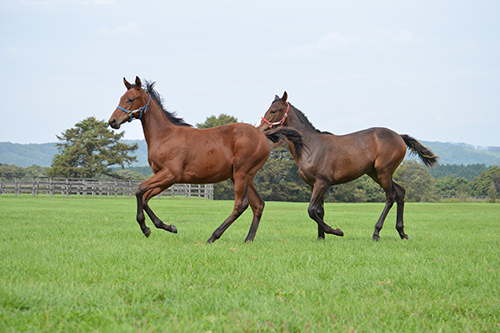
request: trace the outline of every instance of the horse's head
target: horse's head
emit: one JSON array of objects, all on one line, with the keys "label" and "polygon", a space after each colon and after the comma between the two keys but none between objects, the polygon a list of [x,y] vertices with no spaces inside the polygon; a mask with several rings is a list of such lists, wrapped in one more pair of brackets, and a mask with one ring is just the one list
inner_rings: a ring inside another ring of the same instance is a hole
[{"label": "horse's head", "polygon": [[135,84],[131,84],[124,78],[124,83],[127,89],[126,93],[121,98],[118,106],[109,119],[110,126],[115,129],[119,129],[122,124],[127,121],[131,121],[134,119],[140,119],[145,112],[146,112],[151,100],[149,93],[142,89],[142,84],[140,78],[136,76]]},{"label": "horse's head", "polygon": [[286,90],[281,98],[277,95],[269,108],[261,119],[255,126],[262,131],[265,131],[274,127],[284,125],[287,117],[290,106],[287,100],[287,94]]}]

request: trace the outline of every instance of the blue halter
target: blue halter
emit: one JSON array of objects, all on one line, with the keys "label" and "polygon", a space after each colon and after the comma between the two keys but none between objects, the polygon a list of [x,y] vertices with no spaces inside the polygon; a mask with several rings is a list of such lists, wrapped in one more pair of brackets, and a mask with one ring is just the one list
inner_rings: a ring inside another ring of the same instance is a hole
[{"label": "blue halter", "polygon": [[151,96],[149,92],[147,92],[149,96],[149,99],[146,105],[142,106],[142,107],[135,110],[128,110],[120,106],[117,106],[117,108],[125,112],[129,115],[129,122],[131,122],[134,118],[132,117],[134,113],[140,112],[138,119],[141,119],[143,115],[144,114],[145,114],[147,109],[150,104],[151,98]]}]

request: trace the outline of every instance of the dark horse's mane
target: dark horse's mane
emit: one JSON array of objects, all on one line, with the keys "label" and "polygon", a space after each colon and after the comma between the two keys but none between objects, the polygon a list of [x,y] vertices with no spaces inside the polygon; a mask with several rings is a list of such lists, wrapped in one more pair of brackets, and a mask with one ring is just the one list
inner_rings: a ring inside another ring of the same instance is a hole
[{"label": "dark horse's mane", "polygon": [[[192,127],[192,125],[188,123],[186,123],[183,119],[176,116],[175,112],[171,112],[167,111],[163,104],[163,99],[159,93],[154,89],[156,82],[146,81],[145,82],[145,90],[149,93],[151,97],[159,106],[165,115],[172,124],[176,126],[181,126]],[[134,83],[130,88],[136,87]]]},{"label": "dark horse's mane", "polygon": [[312,124],[305,115],[304,113],[297,108],[292,105],[300,121],[310,129],[315,131],[316,133],[323,134],[327,134],[332,135],[332,133],[325,131],[321,131],[316,128]]}]

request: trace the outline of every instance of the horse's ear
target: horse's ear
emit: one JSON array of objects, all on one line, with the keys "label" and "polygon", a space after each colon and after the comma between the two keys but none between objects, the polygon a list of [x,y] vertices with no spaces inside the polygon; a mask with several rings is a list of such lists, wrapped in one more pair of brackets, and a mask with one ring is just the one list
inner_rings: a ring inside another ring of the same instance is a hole
[{"label": "horse's ear", "polygon": [[282,98],[280,99],[284,102],[288,101],[287,100],[287,96],[288,98],[287,93],[286,91],[285,91]]},{"label": "horse's ear", "polygon": [[125,85],[127,89],[127,90],[131,88],[132,84],[131,84],[127,81],[125,77],[123,79]]},{"label": "horse's ear", "polygon": [[277,95],[275,95],[275,101],[281,100],[279,99],[281,98]]},{"label": "horse's ear", "polygon": [[142,84],[140,79],[137,75],[136,77],[135,84],[135,88],[139,90],[140,88],[141,90]]}]

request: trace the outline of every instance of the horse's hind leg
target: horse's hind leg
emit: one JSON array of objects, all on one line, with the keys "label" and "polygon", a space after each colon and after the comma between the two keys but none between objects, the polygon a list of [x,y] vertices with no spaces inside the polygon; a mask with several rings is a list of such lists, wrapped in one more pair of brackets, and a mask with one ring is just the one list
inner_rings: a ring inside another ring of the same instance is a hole
[{"label": "horse's hind leg", "polygon": [[248,234],[244,242],[252,241],[254,240],[259,224],[263,211],[265,203],[264,202],[256,190],[253,180],[249,184],[249,192],[248,190],[249,203],[252,209],[253,213],[253,218],[251,226]]},{"label": "horse's hind leg", "polygon": [[404,225],[403,218],[405,198],[405,189],[397,183],[393,182],[393,189],[395,194],[395,198],[397,205],[397,215],[396,228],[402,240],[403,239],[408,239],[408,235],[404,233]]},{"label": "horse's hind leg", "polygon": [[392,194],[386,199],[386,203],[384,209],[375,226],[375,229],[373,235],[373,239],[377,241],[381,239],[379,235],[380,231],[383,227],[384,222],[388,214],[394,203],[394,199],[392,198]]},{"label": "horse's hind leg", "polygon": [[212,243],[216,240],[220,238],[227,229],[247,208],[249,204],[248,193],[248,182],[241,182],[233,180],[235,187],[235,202],[233,210],[230,216],[215,230],[211,236],[207,241],[207,243]]},{"label": "horse's hind leg", "polygon": [[394,203],[395,199],[395,195],[393,183],[391,176],[381,177],[377,176],[376,172],[368,173],[368,175],[383,188],[386,194],[386,203],[382,213],[379,218],[375,226],[375,229],[373,235],[373,239],[377,241],[380,240],[379,232],[383,228],[384,222],[388,214]]},{"label": "horse's hind leg", "polygon": [[324,215],[324,195],[329,186],[328,184],[322,183],[317,182],[313,188],[312,194],[310,202],[308,209],[308,213],[311,219],[313,219],[318,225],[318,239],[324,239],[324,233],[333,234],[339,236],[344,236],[342,230],[338,229],[333,229],[323,221]]}]

